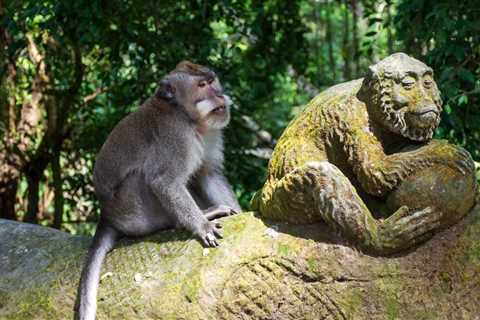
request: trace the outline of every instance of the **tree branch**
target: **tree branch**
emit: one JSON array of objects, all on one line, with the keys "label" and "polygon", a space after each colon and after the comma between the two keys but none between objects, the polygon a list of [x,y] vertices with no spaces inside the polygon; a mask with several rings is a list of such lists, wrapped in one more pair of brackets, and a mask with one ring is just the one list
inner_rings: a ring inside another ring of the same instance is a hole
[{"label": "tree branch", "polygon": [[92,93],[84,97],[82,101],[83,101],[83,104],[87,104],[96,99],[97,96],[110,90],[111,90],[112,87],[99,87]]}]

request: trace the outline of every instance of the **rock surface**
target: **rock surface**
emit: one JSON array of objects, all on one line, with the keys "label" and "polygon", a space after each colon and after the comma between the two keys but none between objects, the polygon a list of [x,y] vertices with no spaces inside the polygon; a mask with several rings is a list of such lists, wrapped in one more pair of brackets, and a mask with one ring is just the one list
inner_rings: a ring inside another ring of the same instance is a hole
[{"label": "rock surface", "polygon": [[[257,218],[254,213],[245,213],[223,219],[225,238],[218,249],[205,249],[185,232],[167,231],[147,238],[122,240],[106,259],[99,294],[98,319],[446,319],[475,319],[480,313],[480,206],[476,206],[464,220],[418,247],[395,257],[377,257],[363,254],[332,233],[325,224],[308,225],[274,224]],[[90,240],[86,237],[76,237],[48,228],[27,224],[0,220],[0,319],[71,319],[81,264]]]}]

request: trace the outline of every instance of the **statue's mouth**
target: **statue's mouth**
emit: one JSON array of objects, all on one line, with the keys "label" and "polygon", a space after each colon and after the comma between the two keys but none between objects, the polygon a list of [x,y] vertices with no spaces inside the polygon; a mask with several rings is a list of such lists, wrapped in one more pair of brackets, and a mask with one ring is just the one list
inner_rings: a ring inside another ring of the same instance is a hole
[{"label": "statue's mouth", "polygon": [[417,116],[434,116],[438,115],[438,109],[433,106],[424,106],[426,107],[422,107],[412,112],[411,113]]}]

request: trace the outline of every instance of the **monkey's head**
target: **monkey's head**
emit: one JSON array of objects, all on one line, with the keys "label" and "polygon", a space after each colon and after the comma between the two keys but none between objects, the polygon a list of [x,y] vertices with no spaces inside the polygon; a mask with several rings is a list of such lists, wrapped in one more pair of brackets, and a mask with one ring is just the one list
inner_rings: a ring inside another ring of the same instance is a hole
[{"label": "monkey's head", "polygon": [[230,110],[231,100],[224,92],[216,74],[209,68],[186,61],[182,61],[168,74],[161,81],[160,86],[156,94],[157,96],[166,100],[180,108],[183,108],[192,120],[201,125],[211,129],[222,129],[229,123],[230,117]]},{"label": "monkey's head", "polygon": [[442,105],[440,93],[434,80],[432,69],[423,63],[403,53],[396,53],[370,67],[367,75],[364,80],[358,97],[367,104],[370,115],[374,121],[381,124],[390,131],[415,141],[425,141],[430,140],[439,124]]}]

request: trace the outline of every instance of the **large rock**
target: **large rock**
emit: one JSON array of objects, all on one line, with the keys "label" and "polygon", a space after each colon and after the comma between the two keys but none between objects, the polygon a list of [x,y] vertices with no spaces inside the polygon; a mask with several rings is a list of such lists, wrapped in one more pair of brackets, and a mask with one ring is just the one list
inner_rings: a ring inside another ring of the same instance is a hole
[{"label": "large rock", "polygon": [[[395,257],[377,257],[364,254],[345,243],[322,224],[302,226],[285,224],[273,225],[256,217],[252,212],[224,218],[225,237],[220,248],[206,250],[186,233],[169,231],[147,238],[121,241],[105,262],[99,295],[98,319],[445,319],[476,319],[480,313],[480,206],[476,206],[469,215],[458,224],[418,247]],[[58,231],[38,226],[0,220],[0,319],[71,319],[80,269],[90,238],[74,237]]]}]

